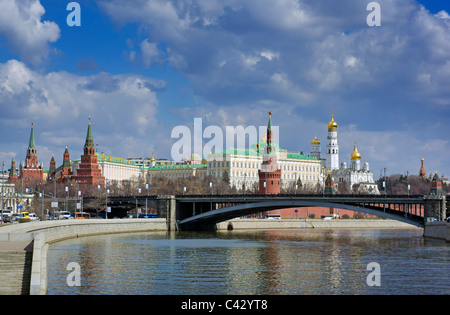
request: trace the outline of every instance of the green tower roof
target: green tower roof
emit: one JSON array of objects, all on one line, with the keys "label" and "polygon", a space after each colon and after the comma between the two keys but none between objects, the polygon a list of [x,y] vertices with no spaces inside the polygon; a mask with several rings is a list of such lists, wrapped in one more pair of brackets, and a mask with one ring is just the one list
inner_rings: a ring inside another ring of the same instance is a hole
[{"label": "green tower roof", "polygon": [[92,132],[91,125],[91,119],[89,116],[89,125],[88,127],[86,139],[84,148],[95,148],[94,143]]},{"label": "green tower roof", "polygon": [[34,124],[32,123],[30,138],[29,143],[28,149],[36,149],[35,143],[34,132]]}]

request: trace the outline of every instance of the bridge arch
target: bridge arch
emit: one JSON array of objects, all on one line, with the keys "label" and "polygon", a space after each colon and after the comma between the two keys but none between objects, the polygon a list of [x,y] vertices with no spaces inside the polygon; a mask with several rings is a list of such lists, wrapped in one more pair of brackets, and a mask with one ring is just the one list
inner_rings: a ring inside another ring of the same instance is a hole
[{"label": "bridge arch", "polygon": [[316,201],[304,200],[269,200],[267,201],[248,203],[232,206],[222,208],[205,212],[191,217],[186,218],[178,222],[179,228],[183,229],[186,228],[211,225],[238,217],[268,211],[287,208],[300,207],[324,207],[348,210],[374,215],[380,217],[399,221],[419,227],[423,227],[423,223],[401,214],[396,214],[376,209],[349,204]]}]

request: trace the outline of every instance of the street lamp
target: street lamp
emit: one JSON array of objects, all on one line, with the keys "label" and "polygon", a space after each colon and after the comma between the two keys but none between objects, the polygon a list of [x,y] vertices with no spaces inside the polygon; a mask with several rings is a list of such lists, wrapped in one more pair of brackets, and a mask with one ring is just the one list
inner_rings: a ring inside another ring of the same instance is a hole
[{"label": "street lamp", "polygon": [[[0,203],[1,209],[1,224],[3,224],[4,220],[3,210],[4,206],[3,200],[4,188],[4,182],[2,182],[1,199],[1,205]],[[2,178],[4,174],[4,161],[2,161]]]},{"label": "street lamp", "polygon": [[107,202],[108,195],[110,191],[109,189],[105,189],[105,218],[108,219],[108,214],[107,216],[108,211],[108,207]]},{"label": "street lamp", "polygon": [[147,194],[146,201],[146,216],[148,213],[148,205],[149,189],[149,185],[150,184],[146,183]]},{"label": "street lamp", "polygon": [[65,204],[66,211],[69,211],[68,203],[69,197],[69,186],[67,186],[66,185],[65,190],[67,193],[66,202],[66,206]]},{"label": "street lamp", "polygon": [[409,198],[410,187],[409,182],[409,171],[406,171],[407,188],[407,193]]},{"label": "street lamp", "polygon": [[244,176],[244,195],[246,195],[247,187],[247,181],[246,180],[247,174],[245,171]]}]

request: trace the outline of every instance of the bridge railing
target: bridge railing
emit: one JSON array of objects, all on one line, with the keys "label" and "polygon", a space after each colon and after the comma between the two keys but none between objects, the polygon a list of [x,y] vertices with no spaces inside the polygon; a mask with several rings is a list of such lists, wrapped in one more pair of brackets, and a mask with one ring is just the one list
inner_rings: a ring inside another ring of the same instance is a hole
[{"label": "bridge railing", "polygon": [[380,195],[366,194],[368,195],[360,194],[338,194],[334,195],[314,194],[266,194],[268,195],[252,193],[250,194],[216,194],[184,195],[176,195],[176,199],[191,198],[206,198],[210,197],[221,198],[240,198],[248,196],[249,197],[262,197],[273,198],[288,198],[293,197],[300,198],[304,197],[323,198],[352,198],[385,199],[396,199],[400,198],[405,199],[405,198],[412,199],[422,199],[426,196],[422,195]]}]

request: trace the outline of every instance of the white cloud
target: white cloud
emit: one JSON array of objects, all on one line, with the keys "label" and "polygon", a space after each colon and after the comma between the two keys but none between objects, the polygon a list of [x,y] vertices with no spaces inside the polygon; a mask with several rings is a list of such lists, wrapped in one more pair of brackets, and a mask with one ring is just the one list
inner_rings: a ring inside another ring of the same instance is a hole
[{"label": "white cloud", "polygon": [[141,42],[140,47],[142,54],[142,56],[143,62],[146,68],[150,67],[151,64],[155,62],[160,62],[162,58],[162,53],[158,48],[156,43],[149,42],[147,38],[145,40]]},{"label": "white cloud", "polygon": [[[57,159],[67,144],[76,157],[81,151],[87,126],[88,117],[92,116],[95,142],[99,143],[100,149],[110,154],[127,157],[148,155],[154,138],[148,138],[148,134],[160,134],[164,138],[164,129],[156,118],[159,106],[156,92],[165,88],[165,82],[139,75],[129,74],[114,75],[107,73],[89,76],[79,76],[64,72],[53,72],[45,74],[32,70],[23,63],[15,60],[11,60],[4,64],[0,64],[0,107],[2,114],[0,121],[3,127],[13,130],[28,130],[31,122],[35,123],[37,145],[53,150]],[[19,143],[26,144],[27,139],[17,139],[18,134],[14,133],[10,136]],[[123,135],[133,138],[133,142],[125,139]],[[51,157],[39,156],[48,162]],[[18,150],[18,155],[23,154]]]},{"label": "white cloud", "polygon": [[279,53],[270,51],[271,50],[266,50],[261,52],[260,51],[260,56],[264,57],[265,58],[270,61],[273,61],[271,60],[275,59],[279,58]]},{"label": "white cloud", "polygon": [[33,65],[38,65],[49,56],[50,49],[49,44],[57,41],[60,36],[60,29],[56,23],[48,21],[41,21],[42,16],[44,15],[45,11],[39,0],[2,0],[0,3],[0,35],[5,37],[12,51],[19,54],[23,60]]}]

